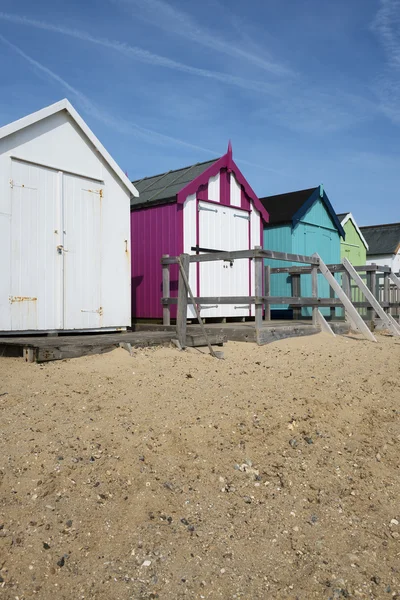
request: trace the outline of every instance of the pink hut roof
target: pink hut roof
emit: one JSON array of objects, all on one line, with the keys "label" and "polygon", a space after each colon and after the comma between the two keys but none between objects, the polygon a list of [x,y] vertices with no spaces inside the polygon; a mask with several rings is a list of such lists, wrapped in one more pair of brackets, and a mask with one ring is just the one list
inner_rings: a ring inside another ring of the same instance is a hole
[{"label": "pink hut roof", "polygon": [[220,158],[202,163],[198,163],[185,168],[138,180],[133,182],[139,193],[139,197],[131,200],[131,210],[172,202],[183,204],[188,196],[198,191],[201,186],[207,185],[210,178],[218,174],[221,170],[225,170],[229,173],[233,173],[237,181],[254,206],[260,213],[263,220],[266,224],[269,220],[268,213],[234,161],[232,155],[232,145],[229,141],[227,153]]}]

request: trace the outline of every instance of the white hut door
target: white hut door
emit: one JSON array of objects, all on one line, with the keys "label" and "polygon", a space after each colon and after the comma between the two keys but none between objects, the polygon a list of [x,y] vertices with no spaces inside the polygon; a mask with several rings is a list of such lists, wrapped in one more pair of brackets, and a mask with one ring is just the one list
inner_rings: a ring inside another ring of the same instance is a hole
[{"label": "white hut door", "polygon": [[63,224],[64,240],[62,253],[64,257],[63,273],[64,287],[64,330],[83,329],[102,327],[101,287],[101,208],[103,193],[103,188],[98,182],[69,174],[63,174]]},{"label": "white hut door", "polygon": [[[249,249],[249,214],[245,211],[232,207],[204,202],[199,202],[199,245],[204,251],[211,250],[232,251]],[[200,263],[200,296],[249,296],[249,261],[245,259],[229,262],[221,261]],[[214,303],[210,305],[201,305],[201,317],[240,317],[249,315],[249,305],[238,303],[230,305]]]},{"label": "white hut door", "polygon": [[12,159],[10,185],[11,197],[11,274],[9,299],[11,316],[11,331],[22,331],[55,330],[62,327],[61,299],[62,291],[61,269],[62,265],[62,257],[56,251],[61,239],[60,222],[60,176],[57,171],[38,165]]}]

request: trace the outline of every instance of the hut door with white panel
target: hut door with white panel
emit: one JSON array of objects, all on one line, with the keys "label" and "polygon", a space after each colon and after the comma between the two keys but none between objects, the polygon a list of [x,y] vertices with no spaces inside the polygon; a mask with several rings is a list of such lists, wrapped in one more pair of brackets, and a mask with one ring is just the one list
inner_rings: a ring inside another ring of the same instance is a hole
[{"label": "hut door with white panel", "polygon": [[[231,251],[249,249],[249,216],[247,212],[231,207],[203,202],[199,202],[199,246],[205,251],[210,250]],[[237,260],[232,262],[226,261],[221,261],[200,263],[200,296],[249,296],[249,260]],[[249,315],[249,306],[241,304],[228,305],[224,304],[202,305],[201,310],[202,317],[240,317]]]},{"label": "hut door with white panel", "polygon": [[10,184],[11,192],[11,275],[9,300],[11,315],[11,331],[22,331],[54,330],[62,328],[62,257],[57,252],[56,248],[61,243],[60,218],[60,177],[58,172],[43,166],[12,159]]},{"label": "hut door with white panel", "polygon": [[101,278],[101,209],[103,193],[103,188],[98,182],[69,174],[63,174],[63,225],[64,239],[62,251],[64,259],[63,267],[64,295],[64,328],[68,330],[77,329],[100,328],[102,324],[101,290],[100,286]]}]

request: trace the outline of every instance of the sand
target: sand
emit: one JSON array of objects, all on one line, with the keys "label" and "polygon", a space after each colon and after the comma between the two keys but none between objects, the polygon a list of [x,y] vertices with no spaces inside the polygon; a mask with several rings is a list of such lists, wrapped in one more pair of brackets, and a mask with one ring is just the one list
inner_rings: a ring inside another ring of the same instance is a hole
[{"label": "sand", "polygon": [[399,476],[400,416],[399,339],[379,335],[377,344],[349,337],[317,336],[285,340],[262,347],[251,344],[229,343],[224,347],[225,360],[219,361],[198,350],[179,351],[172,348],[138,350],[133,357],[120,348],[109,354],[41,365],[24,363],[21,359],[0,358],[1,459],[0,488],[0,597],[8,600],[55,599],[138,600],[156,598],[222,599],[400,598],[400,481]]}]

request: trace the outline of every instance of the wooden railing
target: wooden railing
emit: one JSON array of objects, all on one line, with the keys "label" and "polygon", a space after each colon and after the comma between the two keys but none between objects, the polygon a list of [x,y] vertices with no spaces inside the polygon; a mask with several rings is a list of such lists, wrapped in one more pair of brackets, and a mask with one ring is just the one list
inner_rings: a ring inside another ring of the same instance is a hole
[{"label": "wooden railing", "polygon": [[[177,303],[176,329],[179,342],[183,345],[186,338],[188,304],[193,304],[199,321],[202,323],[197,305],[230,304],[245,304],[255,306],[255,326],[257,333],[261,330],[263,323],[263,311],[265,320],[270,320],[270,306],[276,304],[291,305],[297,317],[302,307],[312,307],[312,320],[315,325],[323,323],[327,325],[324,318],[320,312],[318,307],[329,307],[334,311],[337,306],[345,308],[344,313],[353,327],[364,333],[365,336],[376,341],[354,306],[368,308],[371,315],[377,313],[390,329],[400,335],[400,328],[383,310],[374,292],[377,284],[377,274],[382,274],[386,282],[392,275],[389,267],[380,267],[376,265],[368,265],[354,268],[345,258],[343,264],[325,265],[319,255],[307,256],[265,250],[257,246],[252,250],[207,253],[196,255],[183,254],[175,257],[164,255],[161,260],[163,272],[163,323],[168,326],[171,322],[170,306]],[[254,296],[194,296],[189,285],[189,278],[190,265],[194,263],[250,259],[254,261]],[[292,286],[292,296],[271,296],[271,276],[276,273],[287,273],[291,276]],[[170,265],[179,264],[178,296],[171,298],[170,285]],[[331,287],[331,297],[327,298],[318,296],[318,272],[323,275]],[[277,268],[263,267],[264,259],[270,259],[302,263],[302,266],[291,266]],[[301,296],[301,274],[311,274],[311,297]],[[352,303],[351,298],[351,279],[353,279],[365,297],[365,301]],[[334,273],[342,273],[342,287],[334,277]],[[358,272],[365,272],[369,288],[365,285]],[[397,281],[392,278],[393,284],[397,286]],[[384,308],[390,308],[390,303]]]}]

